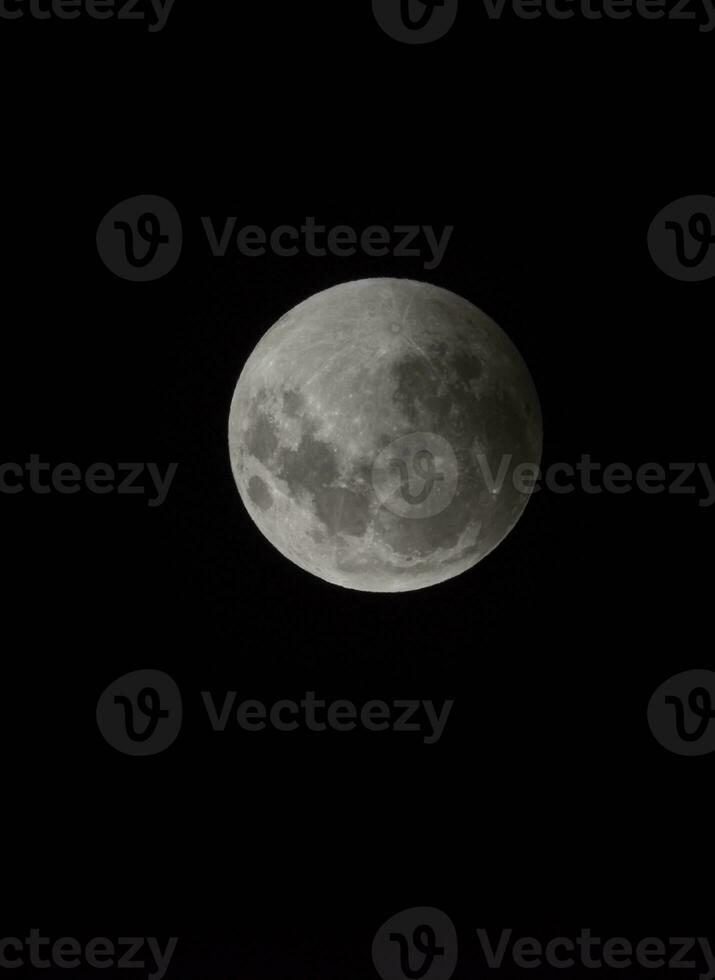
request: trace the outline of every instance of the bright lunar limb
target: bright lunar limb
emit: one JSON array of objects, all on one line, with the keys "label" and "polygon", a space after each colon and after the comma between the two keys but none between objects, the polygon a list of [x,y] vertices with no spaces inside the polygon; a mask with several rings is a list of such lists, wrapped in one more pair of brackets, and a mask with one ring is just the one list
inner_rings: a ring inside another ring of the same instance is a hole
[{"label": "bright lunar limb", "polygon": [[514,469],[524,463],[539,465],[543,430],[538,398],[526,364],[501,328],[472,304],[445,289],[410,280],[382,278],[347,282],[314,295],[285,314],[260,340],[245,365],[235,389],[229,417],[229,450],[234,477],[246,509],[266,538],[292,562],[328,582],[363,591],[396,592],[418,589],[449,579],[474,566],[502,540],[517,522],[529,498],[514,476]]}]

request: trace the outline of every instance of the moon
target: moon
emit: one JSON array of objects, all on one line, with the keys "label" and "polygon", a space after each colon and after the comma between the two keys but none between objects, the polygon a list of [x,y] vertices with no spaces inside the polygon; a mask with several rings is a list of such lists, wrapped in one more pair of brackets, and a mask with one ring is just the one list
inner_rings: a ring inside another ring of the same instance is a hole
[{"label": "moon", "polygon": [[524,361],[501,327],[462,297],[436,286],[406,279],[374,278],[343,283],[313,295],[284,315],[259,341],[240,374],[231,403],[228,434],[231,466],[241,499],[257,527],[278,551],[298,566],[328,582],[351,589],[380,593],[405,592],[441,583],[473,567],[502,541],[520,518],[529,496],[512,476],[520,464],[539,466],[543,427],[537,393]]}]

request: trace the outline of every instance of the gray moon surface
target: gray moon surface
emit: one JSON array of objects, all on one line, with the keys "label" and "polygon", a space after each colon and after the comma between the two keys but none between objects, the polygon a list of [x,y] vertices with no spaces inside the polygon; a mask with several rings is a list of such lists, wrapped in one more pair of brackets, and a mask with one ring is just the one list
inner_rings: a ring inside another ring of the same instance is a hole
[{"label": "gray moon surface", "polygon": [[405,279],[375,278],[344,283],[314,295],[287,312],[259,341],[240,374],[229,413],[229,447],[232,469],[243,504],[262,533],[288,560],[328,582],[366,592],[401,592],[431,586],[466,571],[492,551],[517,523],[529,497],[511,476],[519,464],[540,464],[543,426],[537,393],[524,360],[502,329],[474,305],[443,288]]}]

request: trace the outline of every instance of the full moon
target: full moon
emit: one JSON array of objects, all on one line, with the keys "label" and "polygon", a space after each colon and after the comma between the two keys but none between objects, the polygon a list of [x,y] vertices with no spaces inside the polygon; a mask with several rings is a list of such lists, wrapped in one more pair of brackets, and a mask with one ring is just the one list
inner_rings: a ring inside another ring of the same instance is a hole
[{"label": "full moon", "polygon": [[382,278],[351,281],[315,294],[286,313],[259,341],[240,374],[229,413],[229,446],[232,469],[243,504],[262,533],[288,560],[329,583],[368,592],[400,592],[427,587],[454,577],[475,565],[499,544],[517,522],[529,499],[523,483],[513,478],[516,466],[531,464],[533,476],[541,457],[542,425],[537,393],[524,360],[502,329],[474,305],[445,289],[412,280]]}]

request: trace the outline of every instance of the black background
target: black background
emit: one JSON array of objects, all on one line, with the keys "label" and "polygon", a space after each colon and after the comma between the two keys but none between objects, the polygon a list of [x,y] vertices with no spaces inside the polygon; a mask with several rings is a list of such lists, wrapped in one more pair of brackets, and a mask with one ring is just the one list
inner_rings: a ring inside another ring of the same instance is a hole
[{"label": "black background", "polygon": [[[472,936],[480,925],[548,938],[588,927],[602,935],[707,935],[714,916],[695,891],[709,871],[711,760],[671,757],[652,739],[644,715],[650,694],[668,675],[712,662],[708,626],[712,513],[691,496],[535,494],[514,532],[478,567],[441,587],[378,597],[335,588],[294,568],[265,542],[246,514],[233,485],[226,444],[227,409],[241,366],[263,332],[297,301],[338,282],[372,275],[426,279],[460,294],[494,317],[520,348],[539,390],[544,418],[544,461],[703,462],[710,458],[712,283],[682,284],[664,276],[647,255],[645,233],[656,211],[678,196],[713,191],[703,153],[710,37],[689,24],[487,21],[478,6],[463,4],[457,25],[443,41],[423,48],[398,45],[379,31],[367,3],[230,4],[178,2],[163,33],[152,35],[141,24],[0,22],[5,110],[3,331],[0,382],[4,460],[179,462],[178,474],[164,506],[151,510],[142,496],[1,496],[4,571],[3,810],[6,826],[3,934],[180,936],[169,977],[374,977],[369,945],[380,922],[403,907],[435,904],[453,917],[463,944],[457,978],[482,971]],[[209,732],[197,699],[203,689],[272,701],[283,697],[456,699],[444,736],[433,746],[412,735]],[[212,257],[199,221],[204,215],[272,228],[314,216],[323,225],[454,224],[455,231],[440,269],[426,274],[419,259]],[[112,679],[143,666],[167,670],[185,693],[186,724],[173,748],[148,760],[123,757],[103,742],[95,723],[96,699]],[[160,282],[136,285],[113,277],[96,255],[95,228],[114,204],[142,192],[167,196],[182,215],[186,245],[178,268]]]}]

